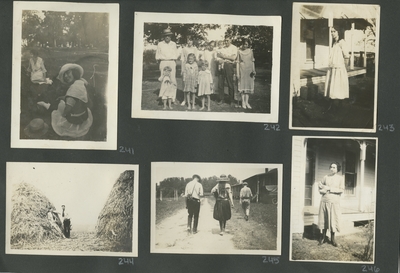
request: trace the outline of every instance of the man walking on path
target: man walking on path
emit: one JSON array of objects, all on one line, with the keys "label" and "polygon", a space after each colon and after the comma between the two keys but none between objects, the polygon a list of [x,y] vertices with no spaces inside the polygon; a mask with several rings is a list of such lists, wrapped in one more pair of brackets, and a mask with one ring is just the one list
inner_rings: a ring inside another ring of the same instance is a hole
[{"label": "man walking on path", "polygon": [[[200,208],[200,199],[203,195],[203,187],[201,183],[200,184],[201,179],[199,175],[196,174],[192,176],[193,180],[187,183],[184,196],[186,197],[186,202],[188,213],[188,217],[187,228],[188,232],[194,231],[193,232],[194,234],[197,233],[198,220],[199,216]],[[194,217],[193,224],[193,230],[192,227],[192,220]]]},{"label": "man walking on path", "polygon": [[243,187],[240,192],[240,202],[242,205],[243,210],[245,214],[245,218],[247,222],[248,220],[250,207],[250,203],[253,196],[250,188],[247,187],[248,183],[244,181],[243,186]]}]

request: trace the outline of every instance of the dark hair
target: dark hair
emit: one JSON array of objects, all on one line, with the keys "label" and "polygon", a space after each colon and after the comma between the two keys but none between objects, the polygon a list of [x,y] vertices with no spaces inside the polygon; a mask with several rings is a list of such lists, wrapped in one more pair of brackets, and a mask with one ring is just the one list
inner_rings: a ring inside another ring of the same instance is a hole
[{"label": "dark hair", "polygon": [[210,45],[213,43],[216,45],[216,41],[212,40],[207,44]]},{"label": "dark hair", "polygon": [[192,180],[193,179],[197,178],[199,182],[201,181],[201,177],[199,175],[195,174],[192,176]]},{"label": "dark hair", "polygon": [[39,55],[38,51],[34,49],[33,49],[29,51],[31,52],[31,54],[36,57]]},{"label": "dark hair", "polygon": [[251,40],[247,38],[243,38],[241,42],[241,43],[243,46],[245,42],[247,42],[250,48],[251,44]]},{"label": "dark hair", "polygon": [[344,36],[345,30],[343,25],[335,23],[333,26],[333,27],[338,33],[338,41],[342,40],[343,38],[344,40]]},{"label": "dark hair", "polygon": [[339,162],[331,162],[329,166],[329,170],[334,163],[337,167],[337,171],[340,172],[341,170],[341,166]]}]

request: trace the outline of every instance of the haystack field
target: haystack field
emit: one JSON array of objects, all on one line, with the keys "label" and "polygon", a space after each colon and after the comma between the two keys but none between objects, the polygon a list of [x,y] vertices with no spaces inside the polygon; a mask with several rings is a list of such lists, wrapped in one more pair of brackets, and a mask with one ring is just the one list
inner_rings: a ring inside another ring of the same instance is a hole
[{"label": "haystack field", "polygon": [[[70,200],[66,207],[71,216],[71,229],[70,238],[66,238],[63,233],[63,227],[60,206],[56,205],[61,196],[69,196],[61,191],[57,194],[52,194],[50,188],[58,186],[51,184],[44,188],[36,180],[31,183],[23,182],[12,184],[10,195],[11,206],[9,220],[9,244],[11,251],[29,250],[50,251],[55,254],[62,254],[83,255],[90,253],[100,252],[109,253],[133,252],[134,248],[133,236],[134,214],[134,170],[127,170],[122,172],[114,173],[114,182],[101,183],[97,177],[88,184],[93,187],[97,181],[97,187],[103,186],[107,192],[102,195],[86,193],[85,199],[75,194],[70,195],[75,197],[73,201],[78,204],[76,208],[72,207]],[[94,219],[98,219],[91,226],[81,222],[81,218],[89,209]],[[55,224],[51,224],[47,216],[49,209],[54,210]],[[41,166],[36,162],[35,170],[39,170]],[[78,215],[77,209],[81,210],[82,215]],[[97,199],[102,199],[101,203]]]},{"label": "haystack field", "polygon": [[122,173],[117,181],[114,185],[112,190],[106,203],[98,218],[98,222],[96,228],[97,236],[102,239],[111,241],[114,252],[115,251],[132,252],[132,233],[133,217],[134,171],[126,171]]},{"label": "haystack field", "polygon": [[11,243],[14,248],[22,248],[27,244],[40,243],[47,240],[57,240],[63,238],[63,235],[61,231],[61,222],[58,218],[57,224],[59,229],[54,228],[47,219],[47,213],[49,208],[55,209],[54,205],[49,200],[49,199],[33,186],[27,183],[20,183],[16,188],[12,197],[13,206],[11,216]]}]

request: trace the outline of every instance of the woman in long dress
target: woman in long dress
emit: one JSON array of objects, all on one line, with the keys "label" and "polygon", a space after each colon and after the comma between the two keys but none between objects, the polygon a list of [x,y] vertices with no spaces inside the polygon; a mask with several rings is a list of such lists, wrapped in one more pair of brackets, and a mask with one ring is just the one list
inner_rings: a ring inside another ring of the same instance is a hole
[{"label": "woman in long dress", "polygon": [[340,219],[341,215],[340,202],[340,198],[345,188],[344,184],[344,180],[342,176],[337,173],[341,171],[341,165],[337,162],[332,162],[330,165],[330,174],[325,176],[321,182],[319,182],[319,192],[322,194],[319,211],[318,224],[319,228],[322,232],[319,239],[319,245],[322,245],[325,241],[327,229],[331,230],[331,241],[332,245],[336,247],[337,245],[335,238],[335,233],[340,231]]},{"label": "woman in long dress", "polygon": [[249,103],[249,95],[254,93],[254,81],[256,73],[255,68],[255,61],[252,49],[250,49],[250,42],[248,39],[244,39],[241,47],[238,52],[237,63],[238,90],[241,95],[242,106],[245,110],[246,108],[250,109],[252,108]]},{"label": "woman in long dress", "polygon": [[86,87],[88,83],[83,77],[84,70],[80,65],[74,64],[65,64],[61,69],[57,78],[64,83],[70,85],[67,91],[64,99],[59,102],[57,110],[54,110],[51,115],[51,123],[54,130],[59,136],[73,138],[79,138],[85,136],[89,131],[93,122],[93,117],[91,111],[88,107],[89,99]]},{"label": "woman in long dress", "polygon": [[216,202],[214,207],[213,216],[214,219],[219,221],[220,229],[220,234],[221,236],[225,233],[226,221],[231,218],[231,206],[233,209],[234,205],[233,203],[231,187],[229,183],[229,179],[226,175],[222,175],[217,179],[218,183],[211,191],[215,198],[216,198]]},{"label": "woman in long dress", "polygon": [[333,107],[337,107],[341,102],[343,100],[349,98],[349,83],[347,69],[349,57],[348,49],[347,51],[346,43],[343,38],[344,34],[344,30],[337,26],[331,27],[331,34],[333,42],[332,46],[330,50],[329,63],[329,68],[327,72],[325,86],[325,97],[327,97],[331,100],[330,105],[328,109],[329,110]]}]

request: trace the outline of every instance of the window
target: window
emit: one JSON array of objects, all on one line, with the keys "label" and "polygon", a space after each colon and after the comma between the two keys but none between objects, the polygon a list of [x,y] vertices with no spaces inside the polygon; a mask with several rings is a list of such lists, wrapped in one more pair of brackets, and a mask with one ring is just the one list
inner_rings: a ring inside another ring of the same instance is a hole
[{"label": "window", "polygon": [[345,182],[345,189],[344,194],[350,196],[351,196],[355,195],[355,191],[357,178],[356,167],[356,157],[354,153],[349,151],[346,151],[345,156],[344,176]]}]

